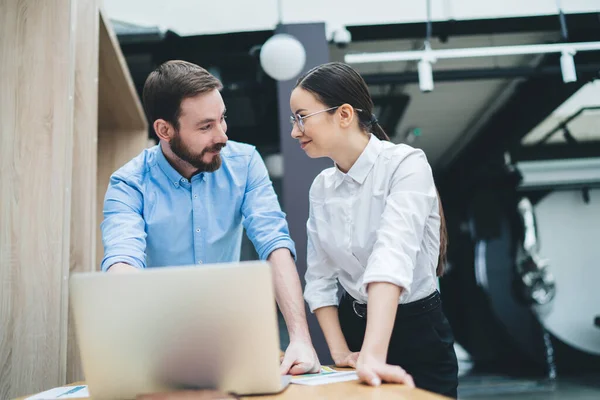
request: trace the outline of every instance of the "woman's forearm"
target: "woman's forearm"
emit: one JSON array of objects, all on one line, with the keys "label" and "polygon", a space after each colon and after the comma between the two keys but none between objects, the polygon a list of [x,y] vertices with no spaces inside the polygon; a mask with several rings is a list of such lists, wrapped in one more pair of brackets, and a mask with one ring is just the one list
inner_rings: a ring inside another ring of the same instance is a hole
[{"label": "woman's forearm", "polygon": [[382,282],[373,282],[368,285],[367,320],[367,326],[364,341],[361,351],[361,355],[375,358],[383,362],[385,362],[398,306],[398,302],[402,289],[398,286],[390,283]]},{"label": "woman's forearm", "polygon": [[327,306],[315,310],[315,314],[323,332],[331,354],[334,359],[336,354],[344,354],[349,352],[348,346],[340,326],[338,314],[338,308],[334,306]]}]

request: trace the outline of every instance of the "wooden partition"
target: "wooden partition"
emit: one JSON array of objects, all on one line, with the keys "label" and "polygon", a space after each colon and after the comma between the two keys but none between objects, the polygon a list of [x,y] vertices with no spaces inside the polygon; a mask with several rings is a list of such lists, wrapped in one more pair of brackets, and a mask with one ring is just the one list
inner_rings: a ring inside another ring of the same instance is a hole
[{"label": "wooden partition", "polygon": [[[98,105],[98,80],[99,16],[96,1],[78,1],[75,13],[76,17],[75,54],[75,89],[73,155],[70,238],[71,249],[69,265],[70,272],[88,272],[93,270],[96,257],[96,184]],[[68,314],[67,366],[66,381],[71,382],[82,380],[83,376],[71,310],[69,307]]]},{"label": "wooden partition", "polygon": [[[97,181],[97,220],[102,221],[102,209],[104,196],[112,173],[138,154],[148,144],[148,128],[142,107],[116,38],[106,21],[101,14],[100,23],[100,50],[98,108],[98,158]],[[97,240],[97,259],[96,266],[99,267],[103,254],[99,223],[96,234]]]},{"label": "wooden partition", "polygon": [[147,140],[147,125],[117,41],[96,0],[0,0],[0,399],[8,399],[83,378],[75,338],[73,322],[69,316],[68,277],[73,272],[97,270],[102,251],[99,239],[99,224],[101,220],[101,202],[110,174],[145,147]]}]

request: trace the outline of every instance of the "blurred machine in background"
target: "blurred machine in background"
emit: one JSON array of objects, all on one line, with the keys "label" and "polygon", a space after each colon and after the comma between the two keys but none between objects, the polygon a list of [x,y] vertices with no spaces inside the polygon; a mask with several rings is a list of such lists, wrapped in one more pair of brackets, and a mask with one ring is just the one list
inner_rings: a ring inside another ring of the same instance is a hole
[{"label": "blurred machine in background", "polygon": [[[444,183],[450,232],[450,272],[441,282],[445,305],[458,340],[469,353],[476,369],[496,372],[554,377],[562,373],[600,371],[600,293],[597,289],[600,278],[600,159],[600,80],[586,84],[518,140],[487,153],[489,159],[460,174],[450,175]],[[506,119],[500,127],[509,128],[514,123]]]}]

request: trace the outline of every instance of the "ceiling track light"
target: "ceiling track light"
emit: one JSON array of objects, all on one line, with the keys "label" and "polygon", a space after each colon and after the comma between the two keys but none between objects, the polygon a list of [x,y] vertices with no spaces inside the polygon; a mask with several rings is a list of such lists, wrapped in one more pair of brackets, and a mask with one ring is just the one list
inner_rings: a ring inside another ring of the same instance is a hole
[{"label": "ceiling track light", "polygon": [[418,62],[418,77],[420,90],[423,92],[430,92],[434,90],[433,72],[432,65],[436,60],[431,53],[431,50],[427,41],[425,47],[425,51],[426,55]]},{"label": "ceiling track light", "polygon": [[575,68],[573,57],[577,52],[592,51],[600,51],[600,42],[579,42],[577,43],[539,44],[529,45],[503,46],[472,48],[466,48],[435,50],[430,50],[391,52],[367,53],[351,53],[345,55],[345,62],[349,64],[376,63],[407,61],[414,61],[429,60],[434,62],[441,59],[451,59],[521,55],[561,53],[561,66],[563,69],[563,76],[566,81],[574,77],[576,80]]},{"label": "ceiling track light", "polygon": [[573,56],[575,54],[566,50],[562,52],[560,62],[563,81],[565,83],[569,83],[577,81],[577,77],[575,64]]},{"label": "ceiling track light", "polygon": [[427,0],[426,4],[427,8],[427,13],[426,36],[424,46],[424,50],[426,54],[418,63],[417,67],[418,71],[418,77],[420,90],[427,93],[433,91],[434,87],[432,64],[437,60],[432,56],[430,42],[432,32],[431,13],[431,0]]},{"label": "ceiling track light", "polygon": [[578,43],[538,44],[530,45],[500,46],[473,48],[466,48],[435,50],[407,51],[395,52],[361,53],[351,53],[345,55],[345,63],[354,64],[381,62],[414,61],[418,61],[426,57],[431,57],[436,60],[447,59],[505,56],[535,54],[561,53],[565,51],[573,55],[577,52],[590,51],[596,51],[600,50],[600,42],[580,42]]},{"label": "ceiling track light", "polygon": [[[419,86],[422,92],[431,92],[434,88],[432,64],[441,59],[453,59],[483,57],[489,57],[561,53],[560,62],[563,82],[568,83],[577,81],[577,76],[574,55],[579,52],[600,50],[600,42],[587,42],[525,45],[503,46],[433,50],[429,47],[432,30],[431,25],[431,11],[430,0],[427,0],[427,29],[424,50],[416,51],[383,52],[369,53],[350,53],[345,55],[344,61],[349,64],[418,61],[418,68]],[[559,13],[561,20],[561,29],[563,40],[567,41],[568,35],[564,15],[558,1]]]}]

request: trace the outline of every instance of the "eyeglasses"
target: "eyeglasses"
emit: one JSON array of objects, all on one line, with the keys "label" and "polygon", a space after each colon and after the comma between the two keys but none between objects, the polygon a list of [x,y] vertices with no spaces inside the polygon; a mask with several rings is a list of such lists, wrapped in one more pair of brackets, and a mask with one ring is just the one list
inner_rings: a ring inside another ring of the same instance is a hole
[{"label": "eyeglasses", "polygon": [[[297,125],[299,129],[303,134],[305,132],[305,128],[303,120],[307,118],[318,114],[336,109],[342,106],[335,106],[337,107],[333,107],[315,112],[304,116],[297,114],[290,116],[290,122],[292,125],[297,124]],[[364,110],[360,109],[354,109],[357,111],[361,112]]]}]

